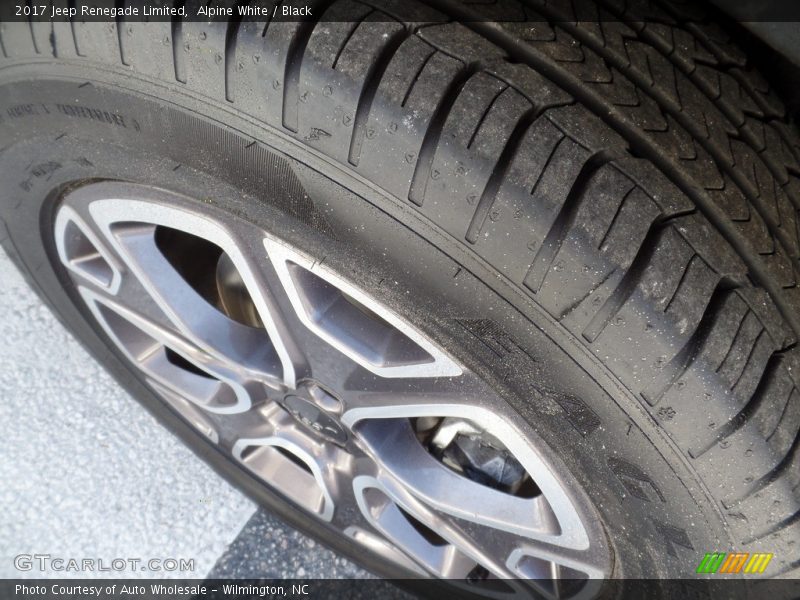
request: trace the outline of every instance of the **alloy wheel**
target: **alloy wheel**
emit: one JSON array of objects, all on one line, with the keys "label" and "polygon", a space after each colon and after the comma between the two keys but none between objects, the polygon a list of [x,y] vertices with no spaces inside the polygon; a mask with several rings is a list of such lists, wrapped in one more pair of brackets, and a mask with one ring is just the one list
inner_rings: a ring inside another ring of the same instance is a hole
[{"label": "alloy wheel", "polygon": [[575,500],[573,477],[549,463],[534,433],[525,429],[508,405],[486,384],[404,318],[317,258],[244,220],[175,194],[134,184],[102,182],[70,190],[58,204],[54,232],[58,256],[95,321],[152,390],[211,443],[294,506],[397,565],[419,575],[442,577],[501,597],[529,587],[548,597],[574,597],[590,594],[596,580],[610,574],[610,554],[598,518]]}]

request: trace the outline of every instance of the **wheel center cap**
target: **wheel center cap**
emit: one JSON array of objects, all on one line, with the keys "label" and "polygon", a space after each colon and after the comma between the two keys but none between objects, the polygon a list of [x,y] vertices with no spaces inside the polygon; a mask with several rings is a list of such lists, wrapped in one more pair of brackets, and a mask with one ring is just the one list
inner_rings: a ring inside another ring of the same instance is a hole
[{"label": "wheel center cap", "polygon": [[302,388],[295,393],[287,395],[277,403],[293,417],[293,418],[316,435],[338,444],[344,444],[347,440],[347,433],[336,417],[328,412],[330,405],[339,405],[337,400],[324,392],[327,402],[321,402],[318,393],[310,392],[307,398]]}]

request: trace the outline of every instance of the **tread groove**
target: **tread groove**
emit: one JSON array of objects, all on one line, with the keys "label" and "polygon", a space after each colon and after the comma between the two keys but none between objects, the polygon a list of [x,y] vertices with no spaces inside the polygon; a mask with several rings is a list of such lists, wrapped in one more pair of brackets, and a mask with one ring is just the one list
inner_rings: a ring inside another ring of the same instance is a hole
[{"label": "tread groove", "polygon": [[518,121],[508,139],[493,169],[490,177],[485,186],[465,235],[465,239],[471,244],[475,244],[495,201],[497,195],[514,157],[525,135],[540,113],[536,108],[529,108]]},{"label": "tread groove", "polygon": [[480,62],[471,62],[463,66],[459,72],[449,83],[434,112],[424,136],[413,175],[408,195],[408,199],[419,207],[423,205],[428,180],[431,174],[432,166],[443,128],[447,118],[455,102],[469,79],[479,71],[481,67]]},{"label": "tread groove", "polygon": [[529,191],[529,195],[534,195],[542,179],[549,168],[562,143],[569,138],[559,129],[561,136],[551,147],[548,155],[541,170],[540,170],[536,180],[531,187]]},{"label": "tread groove", "polygon": [[717,429],[709,441],[700,446],[696,446],[690,449],[689,453],[692,458],[697,459],[701,457],[718,443],[729,437],[746,425],[768,397],[766,392],[769,388],[772,380],[781,368],[782,358],[781,353],[774,353],[767,362],[755,391],[744,407],[726,423]]},{"label": "tread groove", "polygon": [[597,250],[602,249],[614,229],[614,227],[619,217],[622,212],[623,208],[633,192],[639,188],[635,185],[632,185],[624,195],[618,204],[612,219],[599,242],[596,246]]},{"label": "tread groove", "polygon": [[669,300],[662,311],[667,314],[675,299],[677,297],[689,274],[695,261],[699,261],[706,262],[695,252],[689,259],[683,268],[681,276]]},{"label": "tread groove", "polygon": [[710,336],[728,298],[735,293],[736,284],[725,278],[721,278],[717,283],[698,325],[683,347],[665,367],[659,375],[642,391],[641,395],[650,406],[655,406],[669,390],[687,371],[696,360]]},{"label": "tread groove", "polygon": [[468,150],[472,148],[473,144],[482,125],[487,116],[503,93],[511,86],[504,82],[504,86],[496,93],[490,103],[486,107],[478,120],[474,129],[466,146]]},{"label": "tread groove", "polygon": [[577,299],[572,303],[563,309],[561,313],[557,316],[557,320],[561,321],[565,319],[576,309],[590,296],[597,290],[600,288],[618,272],[617,267],[608,272],[605,276],[590,288],[581,298]]},{"label": "tread groove", "polygon": [[350,23],[351,27],[338,49],[331,68],[335,70],[342,55],[348,44],[359,28],[372,14],[376,12],[372,7],[368,12],[361,17],[358,21]]},{"label": "tread groove", "polygon": [[234,102],[232,89],[233,85],[233,74],[236,67],[236,48],[238,40],[238,33],[242,19],[239,8],[248,6],[251,0],[239,0],[235,6],[234,16],[229,19],[226,29],[224,61],[225,59],[224,80],[225,99],[229,102]]},{"label": "tread groove", "polygon": [[298,121],[299,81],[303,57],[312,33],[326,9],[331,4],[333,0],[325,0],[313,8],[314,19],[300,21],[296,32],[289,45],[284,72],[284,79],[282,113],[282,123],[285,128],[294,133],[298,132]]},{"label": "tread groove", "polygon": [[348,162],[357,167],[359,163],[368,120],[374,99],[384,75],[397,51],[404,42],[413,35],[413,31],[404,29],[395,33],[383,47],[377,58],[371,65],[366,75],[355,113],[353,130],[348,155]]},{"label": "tread groove", "polygon": [[714,372],[718,372],[722,369],[734,348],[735,348],[736,342],[739,337],[745,322],[748,316],[752,311],[748,306],[741,316],[734,335],[732,338],[725,355],[717,366]]},{"label": "tread groove", "polygon": [[[793,254],[788,250],[792,245],[785,232],[771,215],[759,196],[739,170],[723,156],[711,142],[710,129],[705,121],[705,134],[699,130],[695,122],[684,113],[678,100],[678,107],[673,107],[670,99],[666,97],[652,86],[623,61],[618,60],[611,52],[583,29],[568,22],[549,7],[537,1],[536,8],[549,18],[555,21],[556,25],[584,44],[621,73],[634,85],[637,93],[642,92],[646,94],[667,114],[685,129],[713,159],[718,169],[728,175],[748,199],[768,228],[776,242],[780,244],[788,256]],[[757,152],[755,156],[772,172],[771,168]],[[708,119],[703,110],[703,119]]]},{"label": "tread groove", "polygon": [[747,368],[751,361],[760,341],[766,332],[766,330],[762,327],[752,343],[746,359],[743,363],[740,371],[730,389],[734,390],[738,385],[747,370]]},{"label": "tread groove", "polygon": [[587,159],[577,176],[544,240],[538,249],[522,283],[535,294],[539,291],[572,225],[582,202],[583,196],[596,173],[604,166],[619,156],[613,151],[604,150],[594,154]]},{"label": "tread groove", "polygon": [[277,12],[278,8],[280,8],[284,1],[285,0],[278,0],[273,6],[272,10],[267,17],[264,27],[261,33],[261,37],[264,38],[266,37],[270,26]]},{"label": "tread groove", "polygon": [[[74,19],[71,17],[69,18],[70,30],[72,34],[73,45],[77,56],[81,57],[85,56],[80,52],[78,41],[78,38],[76,34]],[[78,13],[77,0],[68,0],[68,7],[72,13],[73,12]]]},{"label": "tread groove", "polygon": [[417,83],[422,73],[425,69],[431,59],[437,54],[437,50],[431,46],[424,40],[420,38],[422,42],[429,46],[431,48],[430,52],[422,62],[420,66],[417,70],[412,80],[407,89],[403,99],[400,104],[401,108],[405,107],[411,94]]},{"label": "tread groove", "polygon": [[623,276],[616,288],[597,312],[583,331],[582,335],[588,342],[593,343],[599,336],[614,316],[622,307],[635,290],[645,270],[649,265],[654,252],[666,230],[665,221],[656,220],[651,225],[630,266]]},{"label": "tread groove", "polygon": [[[186,83],[186,73],[182,49],[184,44],[183,39],[183,22],[180,15],[176,15],[171,18],[171,32],[174,72],[175,80],[181,83]],[[185,5],[185,0],[177,0],[174,7],[178,9]]]},{"label": "tread groove", "polygon": [[[34,27],[34,21],[30,15],[27,20],[28,24],[29,32],[31,36],[32,45],[35,53],[37,54],[41,54],[36,38]],[[29,8],[30,8],[32,4],[32,0],[27,0],[26,3]]]},{"label": "tread groove", "polygon": [[783,402],[783,408],[780,416],[772,430],[766,438],[766,440],[768,443],[772,440],[773,436],[777,433],[785,417],[790,406],[792,397],[796,392],[796,388],[792,387],[787,395],[785,402]]},{"label": "tread groove", "polygon": [[770,274],[742,236],[721,209],[716,205],[702,188],[690,180],[682,168],[665,156],[643,132],[619,117],[597,93],[587,89],[580,81],[534,49],[520,44],[517,39],[501,29],[486,22],[481,22],[474,12],[450,0],[426,0],[430,5],[464,20],[464,25],[504,50],[511,59],[528,65],[559,86],[584,105],[626,140],[634,154],[651,162],[688,197],[734,249],[745,263],[754,282],[768,292],[780,314],[796,335],[800,330],[800,318],[781,293],[778,285],[773,282]]},{"label": "tread groove", "polygon": [[[672,67],[687,76],[696,86],[726,117],[738,130],[743,124],[726,104],[717,102],[722,96],[722,84],[718,86],[719,92],[715,95],[705,86],[698,75],[697,68],[688,65],[676,58],[675,47],[670,51],[665,51],[662,45],[658,43],[658,34],[654,33],[646,27],[640,28],[635,26],[631,17],[620,10],[607,0],[597,0],[603,7],[625,24],[636,34],[637,40],[646,44],[668,60]],[[645,54],[649,72],[652,81],[656,80],[653,74],[649,55]],[[716,78],[719,82],[719,74]]]},{"label": "tread groove", "polygon": [[[125,56],[123,40],[124,18],[121,13],[125,5],[125,0],[115,0],[115,5],[120,14],[115,18],[117,39],[119,50],[120,62],[126,66],[130,66]],[[53,55],[56,56],[55,45],[53,43]]]},{"label": "tread groove", "polygon": [[[686,30],[692,34],[697,42],[708,52],[715,57],[718,62],[718,68],[722,69],[729,75],[734,78],[741,87],[747,92],[749,97],[766,116],[772,112],[771,108],[756,91],[740,70],[740,65],[727,59],[714,42],[709,40],[707,35],[696,26],[696,24],[690,21],[684,23]],[[661,0],[653,0],[656,5],[669,14],[677,18],[675,12],[669,2],[664,2]]]},{"label": "tread groove", "polygon": [[730,508],[739,504],[750,497],[781,478],[785,471],[789,469],[796,458],[800,447],[800,432],[799,430],[789,449],[785,455],[775,467],[752,483],[746,492],[732,499],[725,501],[725,507]]},{"label": "tread groove", "polygon": [[800,522],[800,510],[756,534],[743,540],[741,544],[746,545],[769,536]]}]

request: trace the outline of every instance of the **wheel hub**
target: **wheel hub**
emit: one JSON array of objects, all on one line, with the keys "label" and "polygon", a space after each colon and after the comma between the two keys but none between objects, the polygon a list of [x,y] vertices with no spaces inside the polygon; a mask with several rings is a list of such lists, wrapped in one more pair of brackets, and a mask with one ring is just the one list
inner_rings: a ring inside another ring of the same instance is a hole
[{"label": "wheel hub", "polygon": [[339,400],[314,383],[303,383],[298,389],[278,400],[277,403],[295,419],[314,434],[330,442],[340,445],[346,444],[348,436],[344,428],[338,419],[338,415],[341,411],[342,405]]},{"label": "wheel hub", "polygon": [[[467,587],[492,583],[492,592],[505,593],[532,587],[548,597],[565,597],[593,590],[593,581],[610,573],[610,552],[594,510],[573,491],[577,488],[570,474],[545,459],[535,432],[481,379],[453,359],[414,326],[317,259],[241,219],[178,195],[142,186],[103,181],[75,189],[61,200],[54,230],[57,253],[91,315],[141,379],[189,425],[288,502],[390,562],[421,574],[459,580]],[[568,587],[550,580],[575,579]]]}]

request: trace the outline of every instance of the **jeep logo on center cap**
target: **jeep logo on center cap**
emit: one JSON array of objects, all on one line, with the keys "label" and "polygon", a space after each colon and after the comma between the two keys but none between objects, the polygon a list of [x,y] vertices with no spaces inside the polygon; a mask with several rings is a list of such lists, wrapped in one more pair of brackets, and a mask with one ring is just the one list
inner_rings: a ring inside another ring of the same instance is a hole
[{"label": "jeep logo on center cap", "polygon": [[311,401],[296,395],[288,395],[277,402],[299,422],[318,435],[338,444],[344,444],[347,440],[347,435],[344,429],[337,420],[322,410]]}]

